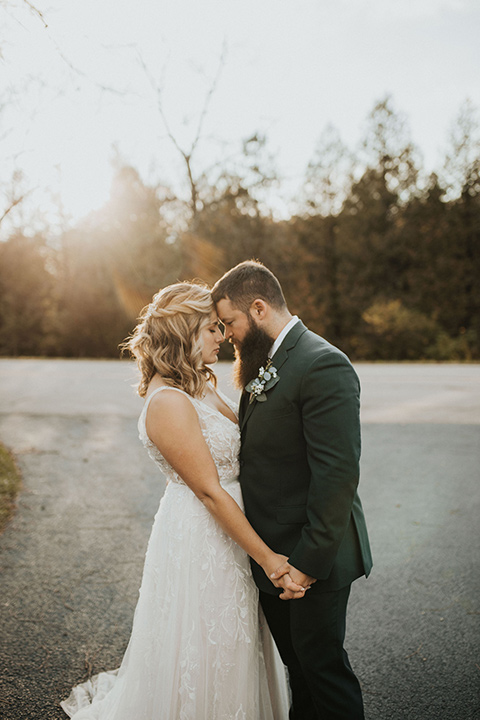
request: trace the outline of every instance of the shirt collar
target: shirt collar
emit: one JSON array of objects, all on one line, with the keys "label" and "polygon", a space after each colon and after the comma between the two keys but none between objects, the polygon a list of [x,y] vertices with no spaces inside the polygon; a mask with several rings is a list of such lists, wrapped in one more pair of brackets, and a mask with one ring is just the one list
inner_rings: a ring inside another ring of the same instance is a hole
[{"label": "shirt collar", "polygon": [[275,340],[268,354],[268,358],[272,358],[280,346],[284,339],[288,333],[299,320],[298,316],[294,315],[291,319],[287,324],[282,330]]}]

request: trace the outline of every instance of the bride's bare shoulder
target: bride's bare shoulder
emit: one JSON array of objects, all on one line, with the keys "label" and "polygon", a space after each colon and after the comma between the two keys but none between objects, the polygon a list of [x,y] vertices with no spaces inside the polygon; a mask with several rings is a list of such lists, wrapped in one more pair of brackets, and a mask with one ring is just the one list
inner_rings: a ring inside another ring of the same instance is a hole
[{"label": "bride's bare shoulder", "polygon": [[151,390],[149,386],[145,401],[149,401],[149,406],[147,412],[147,424],[162,421],[162,425],[171,423],[177,426],[182,423],[190,424],[196,417],[196,411],[188,394],[181,390],[164,384],[158,384]]}]

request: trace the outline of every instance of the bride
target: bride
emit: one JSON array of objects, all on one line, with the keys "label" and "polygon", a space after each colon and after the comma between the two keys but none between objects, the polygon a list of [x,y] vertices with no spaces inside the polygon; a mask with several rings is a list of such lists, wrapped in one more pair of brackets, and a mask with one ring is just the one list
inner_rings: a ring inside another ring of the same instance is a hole
[{"label": "bride", "polygon": [[[270,575],[286,560],[266,546],[245,518],[239,483],[237,479],[240,436],[235,410],[229,399],[216,389],[216,377],[207,365],[215,363],[223,337],[210,293],[204,286],[180,282],[157,292],[126,345],[137,360],[141,376],[138,391],[146,400],[138,425],[140,438],[154,462],[165,476],[168,484],[154,522],[146,554],[143,576],[129,643],[119,670],[103,672],[73,689],[61,708],[75,720],[287,720],[288,704],[284,669],[258,605],[258,593],[250,572],[249,555]],[[274,584],[284,587],[283,597],[301,597],[305,591],[286,575]]]}]

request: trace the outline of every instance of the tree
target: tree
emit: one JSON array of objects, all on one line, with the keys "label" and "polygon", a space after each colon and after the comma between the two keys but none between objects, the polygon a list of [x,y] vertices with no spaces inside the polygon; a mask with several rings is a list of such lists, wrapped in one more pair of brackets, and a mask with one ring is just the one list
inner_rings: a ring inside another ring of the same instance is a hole
[{"label": "tree", "polygon": [[474,196],[479,194],[478,181],[480,158],[480,125],[477,111],[471,101],[466,100],[461,107],[457,117],[452,125],[449,136],[449,147],[447,151],[443,171],[443,181],[447,189],[450,198],[459,198],[465,190]]},{"label": "tree", "polygon": [[20,233],[16,233],[0,244],[0,355],[25,355],[52,354],[55,348],[54,327],[54,279],[48,269],[49,250],[43,237],[28,238]]},{"label": "tree", "polygon": [[235,155],[235,161],[231,165],[227,162],[223,168],[217,168],[217,174],[212,176],[212,183],[204,187],[202,205],[194,221],[190,222],[187,230],[182,236],[182,251],[185,259],[184,268],[185,275],[200,277],[212,283],[230,267],[246,259],[266,257],[278,258],[282,239],[278,224],[273,219],[272,213],[265,200],[269,190],[277,181],[276,172],[264,136],[254,135],[243,142],[241,152]]},{"label": "tree", "polygon": [[354,355],[362,344],[361,337],[363,324],[362,314],[373,302],[395,300],[402,297],[404,275],[409,259],[400,240],[401,217],[403,209],[416,196],[418,172],[414,150],[403,118],[395,113],[387,97],[374,107],[368,119],[361,158],[363,167],[361,176],[353,182],[338,219],[338,252],[342,259],[338,282],[339,291],[343,304],[342,331],[346,339],[345,345]]},{"label": "tree", "polygon": [[6,226],[8,235],[14,223],[9,222],[32,190],[27,188],[25,176],[18,166],[18,157],[19,153],[13,152],[10,146],[10,137],[12,130],[12,126],[7,115],[9,107],[15,98],[20,94],[18,90],[11,89],[4,91],[0,99],[0,152],[2,159],[2,167],[5,174],[0,179],[0,232],[4,235]]},{"label": "tree", "polygon": [[176,281],[181,273],[179,245],[169,241],[169,225],[162,212],[169,198],[162,188],[145,186],[136,170],[127,166],[119,169],[113,180],[110,200],[104,208],[92,214],[76,227],[64,233],[56,267],[59,297],[58,302],[61,333],[63,339],[62,352],[68,355],[118,356],[118,345],[131,330],[141,309],[161,287]]},{"label": "tree", "polygon": [[171,127],[165,107],[163,83],[157,80],[141,55],[137,53],[139,61],[150,86],[154,93],[157,109],[168,137],[182,159],[185,167],[189,198],[187,204],[190,216],[189,220],[191,229],[195,232],[199,209],[203,208],[202,195],[202,189],[207,182],[208,171],[196,172],[194,166],[195,156],[202,138],[203,129],[210,105],[219,81],[225,63],[226,49],[225,44],[220,55],[216,73],[207,90],[202,108],[198,114],[196,126],[192,134],[192,139],[188,145],[182,145]]},{"label": "tree", "polygon": [[[298,236],[298,260],[302,268],[305,288],[302,294],[306,308],[306,321],[334,343],[340,342],[343,334],[342,300],[340,296],[339,279],[340,267],[342,260],[339,248],[339,226],[338,217],[349,194],[353,180],[355,158],[342,142],[336,130],[329,125],[321,136],[313,158],[308,165],[305,184],[300,205],[304,210],[303,217],[297,218],[294,223]],[[297,282],[301,283],[301,279],[297,277]]]},{"label": "tree", "polygon": [[406,118],[394,110],[390,96],[386,96],[383,100],[379,101],[368,116],[360,160],[367,168],[375,169],[381,178],[387,190],[398,198],[400,202],[405,202],[416,193],[417,187],[419,159],[416,149],[412,142]]},{"label": "tree", "polygon": [[[26,90],[32,82],[33,77],[25,78],[20,86],[5,86],[0,99],[0,152],[3,173],[0,179],[0,233],[5,236],[5,232],[9,234],[13,227],[12,218],[33,190],[27,187],[26,179],[18,164],[18,156],[22,153],[18,150],[13,152],[11,145],[11,136],[13,124],[7,116],[8,110],[12,105],[26,94]],[[0,9],[2,16],[0,42],[0,59],[4,60],[4,47],[8,46],[9,29],[13,23],[23,23],[27,15],[32,15],[46,28],[47,24],[43,14],[30,0],[22,0],[18,3],[11,0],[0,0]]]},{"label": "tree", "polygon": [[370,359],[381,360],[388,360],[393,358],[397,360],[414,360],[426,356],[431,346],[433,346],[440,330],[434,320],[424,313],[404,307],[399,299],[386,302],[375,302],[363,312],[362,317],[367,326],[366,338],[368,342],[366,349],[366,353]]}]

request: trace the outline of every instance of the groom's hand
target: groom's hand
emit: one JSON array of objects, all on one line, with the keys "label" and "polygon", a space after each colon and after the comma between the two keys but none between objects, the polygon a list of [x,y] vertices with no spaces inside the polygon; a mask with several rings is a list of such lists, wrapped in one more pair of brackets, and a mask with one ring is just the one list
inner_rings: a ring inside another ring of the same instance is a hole
[{"label": "groom's hand", "polygon": [[276,573],[271,573],[270,578],[275,587],[284,589],[282,593],[279,597],[282,599],[295,599],[303,597],[305,592],[305,588],[299,584],[295,583],[286,571],[273,580],[272,576]]},{"label": "groom's hand", "polygon": [[[284,585],[280,582],[282,578],[287,577],[295,584],[301,586],[307,590],[316,582],[316,578],[307,575],[296,568],[286,561],[285,563],[276,569],[274,573],[271,574],[270,578],[276,587]],[[304,595],[297,593],[293,596],[284,592],[279,596],[283,599],[290,599],[302,597]]]},{"label": "groom's hand", "polygon": [[282,591],[278,597],[282,600],[298,600],[305,596],[306,589],[294,582],[288,573],[286,573],[278,580],[272,580],[275,587],[282,588]]},{"label": "groom's hand", "polygon": [[294,582],[289,574],[286,573],[278,579],[272,581],[275,587],[284,589],[280,595],[279,594],[280,599],[285,600],[298,599],[303,598],[306,591],[304,587]]}]

